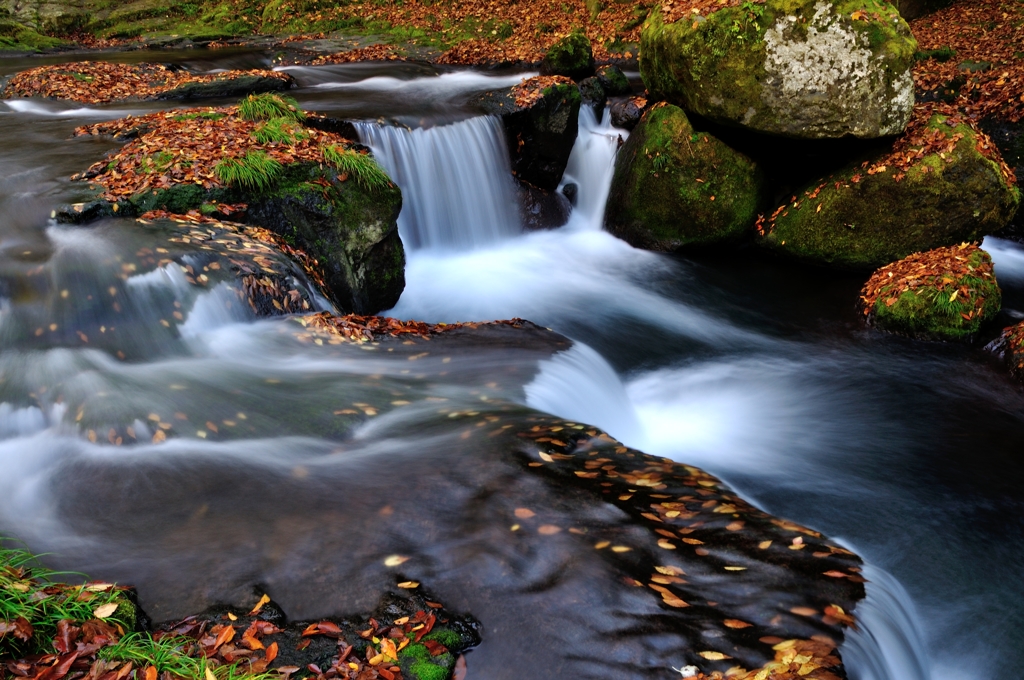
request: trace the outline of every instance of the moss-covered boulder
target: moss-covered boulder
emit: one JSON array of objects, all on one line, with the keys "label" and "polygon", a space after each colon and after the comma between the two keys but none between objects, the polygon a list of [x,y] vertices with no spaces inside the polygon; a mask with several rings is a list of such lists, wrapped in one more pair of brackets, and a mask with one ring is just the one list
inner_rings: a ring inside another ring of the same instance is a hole
[{"label": "moss-covered boulder", "polygon": [[877,270],[866,283],[861,294],[862,310],[869,322],[880,329],[928,340],[969,340],[975,336],[983,324],[993,319],[1001,309],[1001,291],[996,281],[990,256],[975,245],[965,244],[915,254]]},{"label": "moss-covered boulder", "polygon": [[761,174],[755,163],[708,133],[696,131],[680,108],[661,102],[646,113],[618,154],[606,216],[606,226],[609,231],[635,246],[654,250],[669,251],[692,245],[706,245],[737,239],[749,231],[756,217],[763,183]]},{"label": "moss-covered boulder", "polygon": [[641,36],[640,71],[651,96],[669,101],[719,123],[741,126],[766,133],[803,138],[834,138],[849,135],[870,138],[901,133],[908,121],[915,101],[911,73],[916,45],[908,26],[893,6],[876,0],[768,0],[762,3],[728,4],[707,14],[651,12]]},{"label": "moss-covered boulder", "polygon": [[570,77],[576,81],[594,74],[594,58],[591,42],[583,32],[577,29],[551,46],[546,53],[541,66],[541,74],[546,75],[558,75]]},{"label": "moss-covered boulder", "polygon": [[578,119],[582,98],[579,88],[569,78],[562,76],[541,76],[525,80],[513,87],[487,92],[477,98],[476,103],[483,112],[502,117],[513,173],[519,180],[546,191],[555,191],[560,181],[578,134]]},{"label": "moss-covered boulder", "polygon": [[1012,174],[989,139],[961,118],[922,111],[906,134],[897,141],[891,151],[872,160],[856,164],[808,186],[757,224],[762,243],[776,250],[815,263],[850,268],[874,268],[924,250],[978,239],[1005,226],[1019,206],[1020,193],[1012,180]]}]

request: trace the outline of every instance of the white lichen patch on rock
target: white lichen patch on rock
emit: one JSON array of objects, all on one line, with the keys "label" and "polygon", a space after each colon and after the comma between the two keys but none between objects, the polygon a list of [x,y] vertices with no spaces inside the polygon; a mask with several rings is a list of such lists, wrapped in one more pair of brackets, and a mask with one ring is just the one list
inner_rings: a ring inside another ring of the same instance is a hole
[{"label": "white lichen patch on rock", "polygon": [[909,68],[893,74],[885,62],[884,53],[873,53],[867,35],[853,27],[851,18],[837,13],[831,2],[823,0],[816,3],[812,20],[803,26],[793,14],[781,17],[764,34],[766,56],[764,66],[767,77],[762,87],[761,97],[764,104],[776,114],[780,133],[806,137],[834,137],[849,134],[859,137],[877,137],[901,132],[909,120],[914,103],[913,84]]}]

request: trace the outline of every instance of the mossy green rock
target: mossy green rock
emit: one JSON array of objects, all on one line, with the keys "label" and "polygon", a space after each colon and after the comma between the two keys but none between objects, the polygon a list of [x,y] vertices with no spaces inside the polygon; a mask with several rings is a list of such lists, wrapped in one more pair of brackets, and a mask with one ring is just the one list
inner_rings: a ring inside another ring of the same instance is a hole
[{"label": "mossy green rock", "polygon": [[949,125],[943,116],[933,116],[928,123],[929,130],[936,130],[948,137],[963,135],[944,159],[937,153],[926,154],[904,170],[892,166],[870,175],[859,163],[803,189],[794,202],[780,208],[774,218],[765,222],[761,242],[768,247],[811,262],[848,268],[874,268],[924,250],[977,240],[1006,226],[1020,204],[1020,191],[1006,180],[998,164],[978,151],[978,136],[967,124]]},{"label": "mossy green rock", "polygon": [[[994,275],[990,255],[975,246],[964,245],[946,248],[915,255],[877,271],[865,287],[868,296],[862,298],[865,305],[864,311],[872,325],[883,330],[927,340],[960,341],[972,339],[985,323],[995,318],[1001,307],[1001,292]],[[953,267],[942,267],[942,260],[952,261]]]},{"label": "mossy green rock", "polygon": [[[318,259],[323,269],[332,298],[344,311],[360,314],[374,314],[395,306],[404,288],[405,253],[398,233],[397,219],[402,203],[401,191],[394,185],[382,190],[367,190],[354,180],[340,181],[336,171],[309,162],[286,166],[284,178],[265,195],[249,202],[248,219],[285,237]],[[312,183],[326,180],[330,188]]]},{"label": "mossy green rock", "polygon": [[657,8],[646,21],[641,37],[640,72],[652,98],[667,100],[719,123],[746,127],[760,132],[801,138],[876,137],[897,134],[905,128],[915,104],[911,71],[917,46],[906,23],[892,5],[874,0],[767,0],[764,4],[745,3],[711,12],[707,17],[686,17],[669,24]]},{"label": "mossy green rock", "polygon": [[581,31],[574,31],[569,35],[555,43],[548,49],[541,67],[542,74],[549,75],[563,75],[578,80],[594,74],[594,57],[590,40]]},{"label": "mossy green rock", "polygon": [[760,201],[763,182],[761,173],[753,161],[707,133],[695,131],[683,111],[678,107],[662,103],[646,112],[618,155],[606,216],[606,226],[609,231],[635,246],[653,250],[668,251],[691,245],[707,245],[738,239],[753,226]]}]

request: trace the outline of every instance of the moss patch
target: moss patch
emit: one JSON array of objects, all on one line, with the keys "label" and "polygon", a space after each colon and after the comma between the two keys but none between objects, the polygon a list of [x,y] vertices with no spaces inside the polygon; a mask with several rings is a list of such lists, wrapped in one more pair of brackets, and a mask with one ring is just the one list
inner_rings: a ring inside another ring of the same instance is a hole
[{"label": "moss patch", "polygon": [[582,31],[574,30],[571,34],[551,46],[546,53],[542,66],[542,74],[563,75],[578,79],[592,74],[594,70],[594,56],[590,40]]},{"label": "moss patch", "polygon": [[[823,14],[819,0],[769,0],[763,3],[731,3],[708,14],[667,15],[657,8],[651,12],[641,35],[640,72],[652,97],[664,99],[715,121],[781,135],[803,137],[879,136],[901,131],[913,101],[909,71],[917,47],[905,22],[891,5],[873,0],[847,0],[826,2]],[[835,70],[862,73],[856,78],[835,78]],[[835,64],[824,70],[820,64]]]},{"label": "moss patch", "polygon": [[916,158],[912,149],[907,149],[912,161],[903,168],[893,161],[855,164],[804,189],[759,224],[763,245],[812,262],[849,268],[873,268],[922,251],[981,238],[1004,227],[1020,204],[1020,192],[1009,180],[991,149],[984,149],[985,142],[972,127],[963,122],[953,125],[943,114],[930,117],[925,131],[929,138],[947,142]]},{"label": "moss patch", "polygon": [[606,220],[608,230],[636,246],[658,250],[674,250],[685,246],[714,244],[740,238],[754,222],[761,197],[763,178],[754,162],[709,134],[695,131],[684,112],[676,106],[660,104],[646,113],[618,155]]},{"label": "moss patch", "polygon": [[975,336],[983,324],[995,317],[1001,307],[1001,292],[995,278],[990,255],[976,246],[963,244],[913,255],[876,271],[864,287],[861,298],[864,313],[871,323],[882,329],[924,339],[941,340],[967,340]]}]

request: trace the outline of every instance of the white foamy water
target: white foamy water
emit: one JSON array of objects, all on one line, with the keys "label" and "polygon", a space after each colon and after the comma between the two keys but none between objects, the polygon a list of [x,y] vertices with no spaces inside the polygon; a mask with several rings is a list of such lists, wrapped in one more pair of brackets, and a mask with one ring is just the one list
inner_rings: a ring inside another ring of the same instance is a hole
[{"label": "white foamy water", "polygon": [[515,193],[502,123],[498,117],[478,117],[452,124],[428,128],[412,129],[366,122],[356,124],[361,139],[373,149],[376,158],[403,191],[403,207],[399,219],[400,234],[407,249],[466,249],[491,244],[521,232]]},{"label": "white foamy water", "polygon": [[145,113],[144,109],[99,109],[88,107],[65,108],[60,104],[29,99],[14,99],[1,102],[10,112],[24,114],[49,117],[72,118],[86,118],[113,119]]},{"label": "white foamy water", "polygon": [[[507,76],[494,76],[472,71],[458,71],[425,78],[403,79],[387,76],[376,76],[348,82],[331,81],[318,83],[314,87],[318,89],[343,91],[354,95],[378,92],[396,93],[407,97],[429,101],[439,99],[454,100],[473,93],[513,86],[525,79],[538,75],[537,73],[523,73]],[[310,67],[286,67],[279,69],[304,74],[311,71]]]}]

